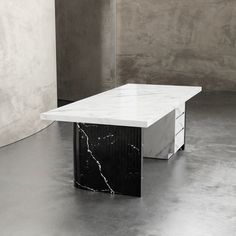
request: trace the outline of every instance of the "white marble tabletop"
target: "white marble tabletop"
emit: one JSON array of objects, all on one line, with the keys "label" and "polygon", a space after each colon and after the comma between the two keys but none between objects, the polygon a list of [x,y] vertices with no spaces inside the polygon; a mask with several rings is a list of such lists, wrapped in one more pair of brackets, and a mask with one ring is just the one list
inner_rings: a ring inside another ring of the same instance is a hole
[{"label": "white marble tabletop", "polygon": [[47,120],[88,123],[114,125],[137,127],[147,128],[185,102],[197,94],[201,91],[201,87],[193,86],[179,86],[159,85],[137,84],[127,84],[111,90],[81,100],[70,104],[41,114],[41,118]]}]

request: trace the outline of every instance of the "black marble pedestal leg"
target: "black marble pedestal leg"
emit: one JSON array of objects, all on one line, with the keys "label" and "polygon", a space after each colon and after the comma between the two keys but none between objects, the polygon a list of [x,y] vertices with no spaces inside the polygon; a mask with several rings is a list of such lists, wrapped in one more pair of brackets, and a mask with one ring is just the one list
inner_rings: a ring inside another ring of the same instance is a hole
[{"label": "black marble pedestal leg", "polygon": [[107,192],[111,194],[122,194],[140,197],[141,193],[142,167],[143,156],[142,155],[142,128],[118,126],[74,123],[74,182],[76,187],[93,191]]}]

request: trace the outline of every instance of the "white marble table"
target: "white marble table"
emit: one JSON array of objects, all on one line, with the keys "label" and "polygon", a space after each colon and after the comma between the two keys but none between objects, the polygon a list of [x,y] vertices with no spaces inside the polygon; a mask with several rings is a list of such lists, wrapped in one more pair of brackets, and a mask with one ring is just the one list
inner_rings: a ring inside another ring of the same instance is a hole
[{"label": "white marble table", "polygon": [[184,149],[185,139],[185,103],[191,98],[201,91],[201,87],[191,86],[177,86],[134,84],[128,84],[99,94],[41,114],[42,119],[59,121],[74,122],[74,170],[75,186],[94,191],[101,191],[113,193],[127,194],[134,196],[141,196],[142,168],[142,162],[143,156],[146,157],[168,159],[180,149]]}]

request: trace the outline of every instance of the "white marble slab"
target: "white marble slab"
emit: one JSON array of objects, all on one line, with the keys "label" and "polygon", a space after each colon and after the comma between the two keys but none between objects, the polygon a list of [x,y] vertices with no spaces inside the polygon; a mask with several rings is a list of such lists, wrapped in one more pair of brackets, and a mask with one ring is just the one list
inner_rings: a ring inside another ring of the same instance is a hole
[{"label": "white marble slab", "polygon": [[175,136],[175,140],[174,153],[176,153],[184,144],[184,140],[185,132],[184,134],[185,130],[183,130],[181,131],[176,135]]},{"label": "white marble slab", "polygon": [[62,107],[41,114],[41,119],[60,121],[74,122],[116,125],[138,127],[147,128],[185,102],[197,94],[201,91],[201,87],[193,86],[178,86],[158,85],[136,84],[127,84],[116,88]]},{"label": "white marble slab", "polygon": [[175,137],[175,111],[172,111],[167,115],[157,122],[148,128],[143,128],[143,156],[149,158],[165,159],[169,159],[174,153]]}]

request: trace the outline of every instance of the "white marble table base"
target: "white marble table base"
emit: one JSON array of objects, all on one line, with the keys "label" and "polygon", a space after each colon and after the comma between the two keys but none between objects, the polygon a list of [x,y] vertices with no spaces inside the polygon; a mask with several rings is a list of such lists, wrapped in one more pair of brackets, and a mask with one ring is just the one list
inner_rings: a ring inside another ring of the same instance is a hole
[{"label": "white marble table base", "polygon": [[144,157],[154,158],[161,159],[169,159],[180,149],[184,150],[185,144],[185,121],[186,123],[185,114],[185,103],[179,107],[165,116],[160,120],[151,126],[147,128],[143,128],[144,144]]}]

